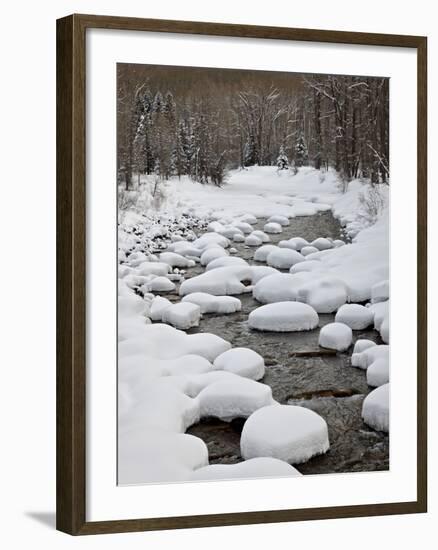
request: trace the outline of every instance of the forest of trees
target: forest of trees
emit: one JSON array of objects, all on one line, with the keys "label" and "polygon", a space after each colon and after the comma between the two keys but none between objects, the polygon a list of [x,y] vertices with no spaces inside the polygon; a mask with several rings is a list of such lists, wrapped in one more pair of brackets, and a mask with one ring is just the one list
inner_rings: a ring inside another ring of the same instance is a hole
[{"label": "forest of trees", "polygon": [[227,170],[255,165],[277,165],[279,169],[296,169],[305,164],[319,169],[334,168],[344,184],[357,177],[369,179],[373,183],[389,183],[389,81],[385,78],[351,76],[311,75],[241,71],[222,69],[166,68],[130,65],[118,65],[117,121],[118,125],[118,179],[128,190],[144,174],[153,174],[162,179],[186,175],[195,181],[220,185],[225,182]]}]

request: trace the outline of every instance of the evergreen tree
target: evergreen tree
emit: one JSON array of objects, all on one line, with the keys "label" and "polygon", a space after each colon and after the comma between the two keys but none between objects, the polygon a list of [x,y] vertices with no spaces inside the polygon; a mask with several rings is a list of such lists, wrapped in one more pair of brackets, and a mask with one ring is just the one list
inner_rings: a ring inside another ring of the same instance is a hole
[{"label": "evergreen tree", "polygon": [[140,124],[134,144],[135,146],[135,163],[138,174],[149,174],[153,172],[155,162],[151,140],[152,142],[152,125],[149,113],[145,113]]},{"label": "evergreen tree", "polygon": [[162,112],[163,104],[163,99],[162,95],[160,91],[157,91],[154,98],[152,106],[152,111],[155,113],[160,113]]},{"label": "evergreen tree", "polygon": [[169,170],[170,176],[177,175],[179,178],[182,174],[181,169],[181,164],[179,156],[179,152],[178,143],[177,145],[176,143],[171,152],[170,159],[170,163]]},{"label": "evergreen tree", "polygon": [[162,111],[166,116],[170,122],[174,122],[176,111],[176,107],[174,99],[172,94],[169,90],[166,94],[163,105],[162,106]]},{"label": "evergreen tree", "polygon": [[250,135],[247,139],[244,148],[244,166],[252,166],[258,164],[258,160],[257,149],[255,142],[254,136]]},{"label": "evergreen tree", "polygon": [[287,169],[289,167],[289,163],[288,158],[285,152],[284,146],[282,145],[281,144],[278,156],[276,162],[278,169],[281,170]]},{"label": "evergreen tree", "polygon": [[154,172],[156,176],[160,176],[161,174],[161,167],[159,158],[158,157],[155,161]]},{"label": "evergreen tree", "polygon": [[178,125],[177,140],[177,172],[178,176],[183,175],[189,175],[190,173],[192,150],[190,143],[190,139],[189,132],[186,122],[183,120],[181,120]]},{"label": "evergreen tree", "polygon": [[143,106],[143,113],[146,114],[150,114],[152,110],[153,100],[152,94],[149,88],[146,88],[143,94],[142,100]]},{"label": "evergreen tree", "polygon": [[295,165],[298,167],[304,166],[308,159],[308,152],[304,136],[301,132],[297,139],[295,146]]}]

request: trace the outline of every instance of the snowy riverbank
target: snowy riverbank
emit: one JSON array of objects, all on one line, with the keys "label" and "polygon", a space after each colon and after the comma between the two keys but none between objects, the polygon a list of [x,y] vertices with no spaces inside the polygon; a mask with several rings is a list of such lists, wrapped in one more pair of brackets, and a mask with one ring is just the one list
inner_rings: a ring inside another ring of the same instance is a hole
[{"label": "snowy riverbank", "polygon": [[[121,483],[207,479],[217,476],[236,477],[267,475],[297,475],[297,471],[286,463],[295,464],[327,450],[326,432],[319,421],[309,420],[301,434],[293,430],[278,436],[290,451],[290,457],[279,456],[267,438],[250,453],[244,452],[248,462],[219,472],[208,466],[208,450],[203,440],[183,432],[202,418],[214,416],[228,420],[251,416],[260,409],[276,404],[270,387],[263,383],[264,358],[258,353],[242,371],[242,356],[226,362],[220,358],[232,347],[227,340],[211,333],[188,334],[175,328],[187,329],[203,323],[201,306],[222,316],[239,308],[239,295],[251,293],[261,303],[270,305],[268,315],[259,307],[262,326],[282,330],[313,329],[319,315],[335,311],[347,302],[377,302],[370,307],[344,313],[343,325],[366,318],[380,330],[384,341],[388,340],[388,295],[386,282],[389,273],[388,230],[386,195],[365,199],[370,187],[353,181],[346,194],[341,193],[334,172],[323,174],[305,167],[295,176],[271,167],[262,167],[233,173],[229,183],[221,189],[176,179],[166,183],[152,196],[154,181],[147,182],[138,194],[133,193],[136,204],[121,214],[119,229],[119,476]],[[352,242],[348,244],[321,236],[310,243],[299,242],[295,237],[280,241],[285,225],[295,218],[305,219],[330,209],[339,218]],[[238,256],[236,246],[260,252],[265,240],[275,240],[276,244],[264,258],[265,265],[251,263]],[[385,429],[385,393],[374,405],[363,408],[370,425]],[[377,381],[385,384],[388,360],[378,354]],[[256,219],[274,216],[264,230],[251,235]],[[163,298],[168,291],[185,297],[180,304]],[[336,349],[340,341],[335,329],[330,336]],[[372,355],[361,362],[366,368],[373,365]],[[317,438],[310,448],[304,441]],[[201,297],[189,297],[201,292],[209,294]],[[299,308],[307,308],[305,317]]]}]

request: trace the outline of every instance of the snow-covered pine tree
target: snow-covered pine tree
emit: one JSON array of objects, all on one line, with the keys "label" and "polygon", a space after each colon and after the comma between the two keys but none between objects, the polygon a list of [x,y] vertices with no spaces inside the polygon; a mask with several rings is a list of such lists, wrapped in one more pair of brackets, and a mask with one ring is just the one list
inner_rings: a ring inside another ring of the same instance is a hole
[{"label": "snow-covered pine tree", "polygon": [[211,152],[210,141],[211,135],[208,122],[208,117],[202,113],[198,119],[196,127],[198,132],[198,155],[197,180],[201,183],[208,183],[208,177],[210,172]]},{"label": "snow-covered pine tree", "polygon": [[189,133],[186,121],[184,120],[180,120],[178,126],[176,137],[176,142],[177,152],[176,156],[177,160],[176,171],[178,176],[185,175],[189,175],[190,171],[191,153],[189,141]]},{"label": "snow-covered pine tree", "polygon": [[152,125],[149,112],[145,112],[140,123],[134,143],[135,166],[139,177],[143,173],[149,174],[153,172],[154,169],[155,161],[151,141]]},{"label": "snow-covered pine tree", "polygon": [[170,156],[169,173],[170,176],[177,175],[179,178],[181,175],[181,164],[179,156],[179,150],[177,142],[172,149],[171,152]]},{"label": "snow-covered pine tree", "polygon": [[247,139],[244,146],[244,166],[252,166],[258,164],[258,160],[257,149],[255,143],[254,136],[250,135]]},{"label": "snow-covered pine tree", "polygon": [[156,176],[160,176],[161,174],[161,170],[160,161],[158,157],[155,161],[154,172],[154,173]]},{"label": "snow-covered pine tree", "polygon": [[142,97],[143,105],[143,111],[145,114],[149,114],[151,112],[153,103],[153,97],[150,89],[146,88],[144,92]]},{"label": "snow-covered pine tree", "polygon": [[228,174],[226,166],[227,159],[226,158],[226,152],[224,151],[216,158],[215,158],[211,165],[210,174],[211,182],[215,185],[220,187],[224,182],[225,184]]},{"label": "snow-covered pine tree", "polygon": [[276,163],[279,170],[284,170],[288,168],[289,166],[289,161],[287,156],[283,145],[281,145],[280,148]]},{"label": "snow-covered pine tree", "polygon": [[166,94],[162,107],[162,111],[166,116],[169,120],[170,122],[174,122],[176,107],[175,102],[172,94],[169,90]]},{"label": "snow-covered pine tree", "polygon": [[298,136],[295,146],[295,166],[298,167],[304,166],[307,161],[308,157],[308,152],[304,136],[301,132]]},{"label": "snow-covered pine tree", "polygon": [[144,134],[145,134],[143,151],[144,167],[146,174],[150,174],[154,171],[155,160],[153,152],[152,137],[152,133],[153,129],[152,124],[150,113],[146,115],[145,121]]},{"label": "snow-covered pine tree", "polygon": [[152,111],[156,113],[160,113],[162,112],[163,104],[163,99],[162,95],[160,91],[157,91],[154,98],[152,106]]}]

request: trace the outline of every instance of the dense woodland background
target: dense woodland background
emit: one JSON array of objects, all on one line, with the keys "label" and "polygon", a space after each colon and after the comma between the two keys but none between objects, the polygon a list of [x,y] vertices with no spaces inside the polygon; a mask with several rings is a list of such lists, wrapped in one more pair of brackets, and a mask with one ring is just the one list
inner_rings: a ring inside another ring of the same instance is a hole
[{"label": "dense woodland background", "polygon": [[154,174],[159,179],[185,175],[201,183],[224,184],[229,169],[258,165],[277,165],[279,169],[297,170],[301,165],[312,165],[318,169],[335,168],[343,185],[358,177],[369,179],[373,184],[389,182],[389,82],[388,78],[303,74],[200,68],[117,64],[117,108],[118,172],[119,183],[129,189],[138,183],[142,174]]}]

